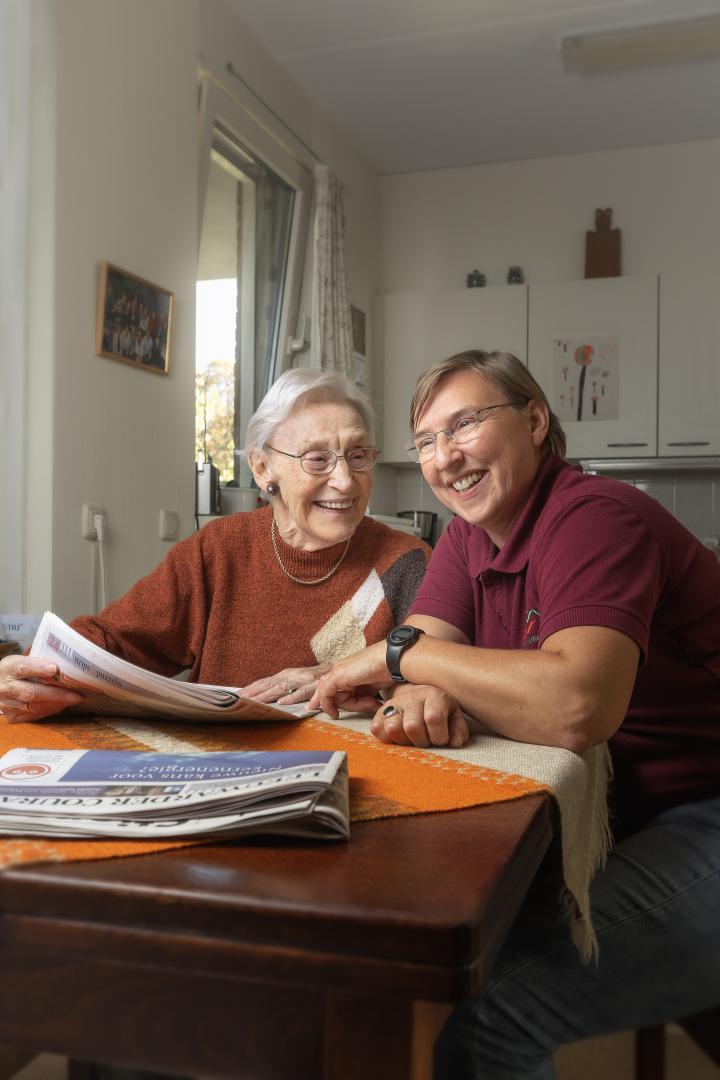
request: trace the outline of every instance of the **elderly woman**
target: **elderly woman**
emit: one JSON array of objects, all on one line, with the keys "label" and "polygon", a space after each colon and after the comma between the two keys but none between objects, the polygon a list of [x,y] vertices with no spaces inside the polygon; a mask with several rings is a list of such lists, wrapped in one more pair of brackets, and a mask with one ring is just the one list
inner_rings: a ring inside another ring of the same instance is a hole
[{"label": "elderly woman", "polygon": [[[344,377],[323,371],[299,369],[284,373],[272,387],[248,424],[245,452],[257,484],[270,497],[271,507],[215,520],[173,548],[157,568],[99,614],[75,619],[73,628],[108,651],[145,668],[169,676],[189,668],[190,680],[244,687],[245,694],[264,702],[296,703],[308,700],[333,661],[381,639],[405,616],[426,567],[429,548],[415,539],[365,517],[377,458],[372,411],[368,399]],[[0,709],[28,703],[32,718],[41,718],[77,702],[77,695],[32,679],[54,674],[55,666],[27,657],[8,657],[0,662]]]},{"label": "elderly woman", "polygon": [[562,1044],[598,1034],[649,1026],[718,1006],[720,991],[720,563],[655,500],[628,484],[584,474],[564,461],[565,437],[542,391],[520,361],[507,354],[475,351],[451,357],[420,377],[412,404],[410,451],[437,497],[457,515],[438,544],[406,624],[355,657],[342,660],[322,681],[314,702],[332,712],[338,705],[376,709],[370,692],[384,688],[393,699],[376,713],[373,729],[381,740],[408,745],[463,744],[471,725],[520,741],[558,746],[578,752],[608,739],[615,769],[611,806],[618,842],[590,892],[600,951],[597,968],[582,964],[558,904],[561,882],[551,871],[537,878],[482,998],[457,1009],[437,1047],[437,1080],[551,1080],[553,1051]]}]

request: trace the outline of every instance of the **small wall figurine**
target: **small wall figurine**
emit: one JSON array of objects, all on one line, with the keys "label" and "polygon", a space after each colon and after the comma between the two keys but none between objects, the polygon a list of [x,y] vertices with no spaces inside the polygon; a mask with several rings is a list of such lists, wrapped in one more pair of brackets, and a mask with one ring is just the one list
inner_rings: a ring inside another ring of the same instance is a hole
[{"label": "small wall figurine", "polygon": [[612,208],[600,208],[595,210],[595,231],[586,231],[585,264],[585,279],[593,278],[621,276],[621,230],[617,228],[612,228]]}]

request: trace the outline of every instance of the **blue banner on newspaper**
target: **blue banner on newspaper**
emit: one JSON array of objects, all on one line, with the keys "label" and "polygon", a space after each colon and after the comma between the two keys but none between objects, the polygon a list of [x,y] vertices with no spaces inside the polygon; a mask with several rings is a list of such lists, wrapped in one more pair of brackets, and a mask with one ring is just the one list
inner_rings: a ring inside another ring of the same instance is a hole
[{"label": "blue banner on newspaper", "polygon": [[18,754],[17,750],[4,758],[0,766],[0,790],[19,783],[35,784],[132,783],[181,783],[244,780],[274,772],[325,766],[333,756],[333,751],[245,751],[182,753],[173,754],[149,752],[111,751],[84,751],[72,762],[77,752],[45,751],[47,760],[43,761],[43,750],[25,751],[33,760],[14,763],[11,756]]}]

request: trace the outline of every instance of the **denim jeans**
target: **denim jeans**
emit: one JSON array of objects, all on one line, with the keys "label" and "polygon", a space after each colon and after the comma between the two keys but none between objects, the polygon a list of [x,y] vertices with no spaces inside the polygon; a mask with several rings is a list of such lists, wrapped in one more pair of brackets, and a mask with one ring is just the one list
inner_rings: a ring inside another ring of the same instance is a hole
[{"label": "denim jeans", "polygon": [[562,881],[557,873],[540,875],[531,888],[486,989],[478,1000],[457,1005],[436,1045],[434,1078],[443,1080],[554,1080],[553,1053],[559,1046],[588,1037],[657,1024],[720,1005],[720,798],[674,807],[613,848],[604,871],[597,876],[591,888],[592,915],[599,944],[599,963],[584,964],[571,940],[568,923],[557,897]]}]

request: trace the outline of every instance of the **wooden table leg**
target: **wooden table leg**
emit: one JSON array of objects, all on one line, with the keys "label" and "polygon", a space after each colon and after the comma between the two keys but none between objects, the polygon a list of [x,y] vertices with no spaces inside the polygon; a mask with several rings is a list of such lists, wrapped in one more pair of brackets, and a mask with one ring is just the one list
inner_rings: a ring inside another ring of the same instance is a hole
[{"label": "wooden table leg", "polygon": [[434,1044],[452,1010],[452,1006],[443,1003],[416,1001],[413,1004],[412,1046],[412,1063],[411,1076],[412,1080],[432,1080],[433,1054]]}]

